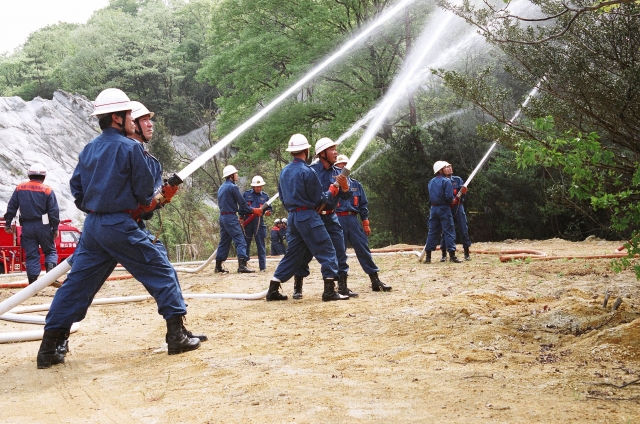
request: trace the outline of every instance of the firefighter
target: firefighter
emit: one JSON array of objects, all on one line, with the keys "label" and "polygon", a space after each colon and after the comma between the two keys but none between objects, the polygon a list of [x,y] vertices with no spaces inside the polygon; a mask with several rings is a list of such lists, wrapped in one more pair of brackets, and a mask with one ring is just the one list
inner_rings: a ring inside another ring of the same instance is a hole
[{"label": "firefighter", "polygon": [[[391,291],[393,287],[383,283],[378,276],[379,269],[373,260],[368,244],[368,237],[371,232],[369,218],[368,201],[364,190],[361,184],[357,180],[350,178],[349,184],[352,195],[352,199],[341,200],[336,209],[336,213],[344,234],[344,243],[346,247],[350,243],[353,247],[360,264],[365,273],[369,275],[373,291]],[[342,169],[348,162],[349,158],[344,155],[339,155],[335,164],[337,168]],[[361,223],[357,220],[360,215]]]},{"label": "firefighter", "polygon": [[[455,226],[456,233],[460,235],[464,252],[464,259],[470,262],[470,250],[471,242],[468,231],[467,219],[463,203],[467,192],[467,187],[464,186],[464,180],[458,176],[453,176],[452,165],[444,168],[445,175],[451,180],[454,194],[454,200],[451,205],[451,208]],[[441,262],[446,262],[446,254],[444,238],[442,238],[441,247],[442,255]]]},{"label": "firefighter", "polygon": [[[352,196],[345,176],[344,184],[336,195],[328,196],[327,202],[318,211],[336,250],[339,271],[338,286],[338,292],[343,295],[356,298],[359,294],[351,291],[347,285],[349,265],[348,264],[343,231],[335,213],[338,201],[349,200]],[[327,187],[333,186],[337,176],[341,174],[341,169],[334,166],[337,159],[336,143],[327,137],[317,140],[315,147],[315,153],[318,161],[310,165],[317,174],[322,186]],[[302,299],[302,291],[303,279],[310,274],[308,264],[313,257],[308,251],[300,270],[295,273],[293,299]]]},{"label": "firefighter", "polygon": [[[249,255],[252,240],[255,238],[257,248],[259,267],[260,272],[266,271],[266,250],[265,246],[266,232],[266,226],[263,217],[258,217],[245,225],[244,229],[247,253]],[[253,177],[251,184],[251,189],[247,190],[243,193],[243,197],[249,206],[263,209],[263,216],[271,216],[272,210],[270,205],[263,207],[269,199],[269,195],[262,190],[265,184],[264,179],[258,175]],[[250,215],[244,215],[242,219],[246,220]]]},{"label": "firefighter", "polygon": [[285,249],[283,243],[281,231],[281,219],[276,219],[273,226],[270,231],[271,247],[271,256],[277,256],[285,254]]},{"label": "firefighter", "polygon": [[132,107],[128,96],[120,90],[111,88],[101,92],[95,99],[93,116],[97,116],[103,133],[86,145],[79,155],[79,161],[70,180],[71,192],[79,209],[87,214],[79,248],[75,251],[72,267],[65,282],[55,295],[45,321],[44,333],[37,357],[37,365],[40,370],[64,362],[64,355],[57,351],[58,340],[70,331],[72,323],[83,320],[95,295],[101,287],[114,260],[118,262],[142,284],[157,302],[159,314],[166,320],[167,330],[166,338],[169,355],[182,353],[200,348],[200,339],[185,335],[183,320],[186,313],[186,306],[174,271],[166,256],[155,247],[133,219],[132,212],[139,205],[154,205],[158,201],[169,202],[178,188],[167,184],[162,190],[162,197],[154,197],[155,179],[146,161],[142,145],[125,136],[135,130],[131,113]]},{"label": "firefighter", "polygon": [[43,183],[47,173],[45,166],[40,163],[34,163],[28,170],[29,181],[21,183],[17,186],[8,203],[7,210],[4,216],[5,222],[5,231],[9,233],[14,232],[11,223],[20,209],[19,222],[22,227],[21,240],[21,245],[25,251],[26,257],[26,269],[29,285],[37,280],[41,271],[39,247],[43,250],[46,273],[56,266],[58,262],[58,257],[55,245],[55,240],[58,236],[59,216],[59,208],[54,191],[48,186]]},{"label": "firefighter", "polygon": [[282,244],[283,248],[283,255],[286,250],[287,246],[287,237],[288,221],[286,217],[285,217],[281,219],[280,228],[280,240]]},{"label": "firefighter", "polygon": [[429,196],[431,204],[430,214],[428,222],[428,234],[426,244],[424,250],[426,254],[426,263],[431,263],[431,252],[435,250],[441,235],[444,237],[446,250],[449,254],[451,262],[459,263],[463,262],[455,256],[455,232],[453,218],[450,206],[454,199],[452,182],[445,175],[445,167],[450,167],[451,165],[444,161],[436,161],[433,166],[435,177],[431,179],[428,186]]},{"label": "firefighter", "polygon": [[[153,129],[154,125],[152,119],[156,113],[149,111],[141,102],[131,101],[132,110],[131,115],[135,125],[135,132],[126,134],[127,136],[141,143],[144,149],[145,158],[155,180],[154,187],[154,192],[159,192],[162,188],[163,183],[162,179],[163,173],[162,166],[158,160],[148,152],[147,145],[151,140],[153,136]],[[145,221],[150,220],[153,216],[154,211],[149,211],[140,215],[138,219],[138,225],[140,229],[144,231],[152,242],[164,255],[168,257],[168,253],[162,241],[153,236],[146,227]],[[189,338],[195,337],[203,341],[208,341],[208,336],[201,334],[194,334],[185,328],[182,329]],[[177,272],[175,277],[178,282]],[[114,269],[117,264],[114,263]]]},{"label": "firefighter", "polygon": [[220,187],[218,191],[218,203],[220,210],[220,216],[219,220],[220,228],[220,241],[217,249],[216,264],[214,271],[217,273],[228,273],[229,271],[222,267],[223,262],[227,260],[232,240],[236,248],[238,260],[238,273],[251,273],[256,272],[247,266],[249,256],[242,225],[238,218],[238,211],[242,214],[255,214],[259,217],[262,216],[262,209],[258,207],[251,208],[244,199],[236,183],[239,178],[237,169],[232,165],[227,165],[223,170],[223,177],[225,181]]},{"label": "firefighter", "polygon": [[[287,300],[287,296],[279,292],[282,283],[290,279],[299,268],[307,253],[311,253],[321,265],[321,271],[324,282],[324,288],[322,296],[322,301],[348,300],[350,296],[343,296],[335,291],[335,283],[338,278],[338,264],[334,244],[316,209],[329,200],[328,198],[337,195],[340,189],[333,185],[329,186],[329,191],[325,191],[317,175],[306,162],[309,157],[309,150],[310,146],[306,137],[301,134],[294,134],[289,140],[287,150],[293,157],[292,161],[284,167],[280,174],[278,189],[282,203],[289,213],[288,220],[290,224],[287,236],[288,247],[284,256],[278,265],[270,284],[266,298],[267,301]],[[347,183],[345,177],[339,176],[338,180],[343,186]]]}]

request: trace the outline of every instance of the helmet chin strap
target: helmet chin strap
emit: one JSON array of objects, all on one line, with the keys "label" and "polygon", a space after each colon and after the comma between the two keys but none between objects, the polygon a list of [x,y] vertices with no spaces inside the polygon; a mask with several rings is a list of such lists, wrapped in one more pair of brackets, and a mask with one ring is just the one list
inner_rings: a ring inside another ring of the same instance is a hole
[{"label": "helmet chin strap", "polygon": [[149,141],[144,134],[141,128],[141,126],[139,122],[139,118],[138,118],[134,120],[136,127],[135,134],[139,135],[142,139],[144,143],[148,143]]},{"label": "helmet chin strap", "polygon": [[127,111],[121,111],[117,114],[121,117],[122,121],[119,125],[122,135],[126,137],[127,135],[125,126],[126,120]]}]

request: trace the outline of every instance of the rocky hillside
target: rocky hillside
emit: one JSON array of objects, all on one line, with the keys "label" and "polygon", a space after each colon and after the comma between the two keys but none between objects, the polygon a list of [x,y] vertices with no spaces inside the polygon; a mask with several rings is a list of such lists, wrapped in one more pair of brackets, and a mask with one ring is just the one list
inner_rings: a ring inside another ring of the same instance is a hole
[{"label": "rocky hillside", "polygon": [[32,163],[41,162],[46,166],[48,171],[46,182],[56,193],[61,211],[61,219],[69,218],[77,222],[82,222],[82,213],[78,211],[73,202],[69,187],[69,180],[77,162],[78,155],[86,143],[99,134],[98,120],[89,116],[93,109],[91,102],[83,96],[77,96],[61,91],[56,91],[52,100],[37,98],[27,102],[18,97],[0,97],[0,143],[3,147],[0,151],[0,214],[5,214],[7,203],[16,185],[21,182],[27,180],[27,171]]}]

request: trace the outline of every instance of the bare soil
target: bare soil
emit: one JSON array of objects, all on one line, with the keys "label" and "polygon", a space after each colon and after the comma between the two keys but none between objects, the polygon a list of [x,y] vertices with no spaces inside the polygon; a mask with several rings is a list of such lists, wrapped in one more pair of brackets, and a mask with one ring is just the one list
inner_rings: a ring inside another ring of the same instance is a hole
[{"label": "bare soil", "polygon": [[[497,255],[472,253],[472,262],[419,264],[415,255],[376,256],[382,281],[394,286],[390,293],[374,293],[355,258],[351,258],[350,287],[361,294],[357,299],[337,302],[321,302],[322,283],[317,262],[312,262],[312,276],[306,280],[301,301],[189,300],[187,329],[209,335],[198,351],[168,357],[164,340],[166,328],[152,301],[91,307],[78,332],[71,335],[66,363],[47,370],[37,370],[35,360],[40,341],[0,345],[0,421],[4,423],[134,423],[427,422],[507,422],[514,423],[585,422],[640,422],[640,290],[633,272],[612,273],[610,259],[500,262]],[[269,262],[267,273],[216,275],[212,266],[197,274],[180,274],[184,293],[254,293],[264,291],[277,262]],[[555,256],[609,254],[622,243],[599,241],[573,243],[555,239],[544,241],[515,241],[475,244],[471,250],[537,249]],[[97,298],[146,294],[142,286],[132,279],[106,283]],[[56,290],[48,287],[26,303],[49,303]],[[35,329],[30,325],[0,321],[0,332]],[[0,301],[19,290],[0,289]],[[282,284],[285,294],[292,294],[292,281]],[[612,292],[607,307],[602,307],[606,290]],[[615,312],[611,308],[617,296],[623,301]]]}]

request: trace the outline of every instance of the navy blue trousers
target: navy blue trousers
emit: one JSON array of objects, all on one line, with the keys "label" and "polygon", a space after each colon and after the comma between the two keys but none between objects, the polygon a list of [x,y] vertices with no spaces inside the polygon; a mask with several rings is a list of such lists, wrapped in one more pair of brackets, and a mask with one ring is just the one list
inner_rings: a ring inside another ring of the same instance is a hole
[{"label": "navy blue trousers", "polygon": [[38,277],[41,271],[40,255],[39,248],[41,247],[44,254],[45,263],[49,262],[57,265],[58,257],[53,236],[53,231],[50,224],[42,224],[42,221],[38,220],[36,221],[25,221],[22,223],[21,246],[25,250],[26,258],[26,269],[28,276]]},{"label": "navy blue trousers", "polygon": [[354,249],[358,260],[362,268],[366,274],[370,274],[379,272],[379,269],[374,262],[368,244],[368,239],[362,227],[361,222],[356,215],[346,215],[344,216],[338,216],[344,235],[344,243],[346,247],[349,243]]},{"label": "navy blue trousers", "polygon": [[165,319],[186,314],[186,306],[178,282],[176,273],[166,256],[159,247],[152,243],[147,232],[140,229],[128,212],[109,214],[89,214],[86,219],[79,245],[73,256],[73,265],[64,284],[57,290],[46,318],[45,330],[70,328],[72,324],[83,320],[93,299],[112,270],[118,262],[139,281],[157,302],[158,312]]},{"label": "navy blue trousers", "polygon": [[333,242],[320,216],[313,210],[304,210],[296,212],[290,212],[288,216],[287,249],[275,272],[274,277],[284,283],[300,270],[304,263],[308,264],[307,255],[314,256],[321,266],[321,273],[323,278],[338,278],[338,263]]},{"label": "navy blue trousers", "polygon": [[225,261],[228,256],[232,240],[236,248],[238,259],[249,260],[247,246],[241,224],[239,222],[236,214],[226,214],[220,216],[219,222],[220,226],[220,239],[217,251],[216,260]]},{"label": "navy blue trousers", "polygon": [[452,213],[449,205],[443,205],[435,206],[431,205],[430,214],[428,222],[428,234],[425,249],[427,251],[434,251],[440,241],[441,236],[444,237],[446,251],[450,252],[456,250],[455,243],[455,233]]},{"label": "navy blue trousers", "polygon": [[260,271],[266,269],[266,251],[265,247],[266,231],[266,227],[264,224],[263,217],[255,217],[244,229],[247,256],[249,255],[252,240],[255,239],[257,248],[259,267]]}]

